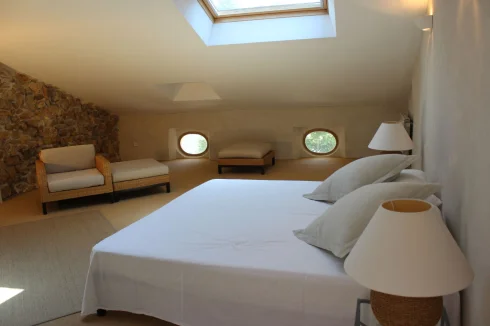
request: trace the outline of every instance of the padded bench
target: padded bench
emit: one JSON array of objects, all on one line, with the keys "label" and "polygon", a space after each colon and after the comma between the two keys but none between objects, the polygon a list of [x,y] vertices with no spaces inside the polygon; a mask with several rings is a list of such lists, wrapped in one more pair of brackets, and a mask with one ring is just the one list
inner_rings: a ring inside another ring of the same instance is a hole
[{"label": "padded bench", "polygon": [[165,185],[167,192],[170,192],[170,179],[168,166],[153,159],[140,159],[142,160],[122,161],[124,162],[111,163],[113,187],[114,193],[120,191],[152,186],[161,186]]},{"label": "padded bench", "polygon": [[265,174],[265,167],[271,165],[275,165],[275,153],[272,149],[272,145],[269,143],[238,143],[223,149],[218,154],[218,173],[221,174],[223,167],[237,167],[241,166],[252,167],[259,167],[262,174]]}]

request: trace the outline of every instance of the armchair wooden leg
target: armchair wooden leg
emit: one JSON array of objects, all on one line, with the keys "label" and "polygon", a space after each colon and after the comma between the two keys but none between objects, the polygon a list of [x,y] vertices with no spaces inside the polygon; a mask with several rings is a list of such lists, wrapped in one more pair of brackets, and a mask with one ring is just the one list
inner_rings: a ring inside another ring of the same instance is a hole
[{"label": "armchair wooden leg", "polygon": [[47,203],[42,203],[42,205],[43,215],[47,215]]}]

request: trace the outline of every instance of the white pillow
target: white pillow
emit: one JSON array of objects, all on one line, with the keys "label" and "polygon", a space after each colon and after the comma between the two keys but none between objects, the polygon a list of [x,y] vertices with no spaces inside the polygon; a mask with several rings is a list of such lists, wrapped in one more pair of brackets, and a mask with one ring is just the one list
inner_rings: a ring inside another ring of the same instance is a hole
[{"label": "white pillow", "polygon": [[400,182],[417,182],[417,180],[419,180],[425,182],[427,181],[426,176],[424,171],[415,169],[405,169],[400,172],[400,174],[397,179],[393,181]]},{"label": "white pillow", "polygon": [[[401,171],[401,172],[398,178],[393,181],[394,182],[416,182],[420,183],[427,182],[425,174],[425,172],[420,170],[412,169],[408,169]],[[442,205],[442,201],[435,195],[432,195],[427,198],[423,199],[426,201],[432,204],[437,207],[439,207]]]},{"label": "white pillow", "polygon": [[365,185],[383,182],[395,177],[404,169],[409,166],[415,161],[416,157],[397,154],[386,154],[362,158],[355,161],[343,167],[335,172],[310,194],[305,194],[304,197],[309,199],[321,201],[334,202],[353,191]]},{"label": "white pillow", "polygon": [[293,231],[295,236],[309,244],[332,252],[336,256],[342,258],[349,253],[368,224],[381,203],[388,200],[403,198],[423,199],[440,190],[440,185],[436,184],[422,183],[383,183],[364,186],[354,191],[341,199],[329,208],[319,217],[309,225],[306,229]]}]

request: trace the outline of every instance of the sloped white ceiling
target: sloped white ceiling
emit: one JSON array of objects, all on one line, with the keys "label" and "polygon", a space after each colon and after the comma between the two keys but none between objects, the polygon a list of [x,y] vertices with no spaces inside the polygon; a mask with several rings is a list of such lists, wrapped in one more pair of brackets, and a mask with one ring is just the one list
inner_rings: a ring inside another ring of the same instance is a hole
[{"label": "sloped white ceiling", "polygon": [[[422,33],[414,24],[414,18],[425,12],[427,0],[335,0],[337,38],[208,47],[204,44],[170,0],[0,0],[0,61],[14,68],[116,112],[137,110],[160,111],[198,110],[212,106],[225,109],[254,107],[294,107],[385,103],[405,101],[410,91],[411,73],[419,49]],[[223,100],[218,102],[176,103],[167,98],[161,88],[164,83],[204,82],[209,84]]]}]

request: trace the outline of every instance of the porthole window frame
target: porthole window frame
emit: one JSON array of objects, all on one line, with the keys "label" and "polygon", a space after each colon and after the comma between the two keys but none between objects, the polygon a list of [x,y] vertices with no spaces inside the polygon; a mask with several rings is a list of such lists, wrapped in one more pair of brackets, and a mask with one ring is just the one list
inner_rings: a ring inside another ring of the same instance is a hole
[{"label": "porthole window frame", "polygon": [[[316,156],[326,156],[331,155],[336,152],[340,144],[339,139],[336,133],[329,129],[323,128],[315,128],[309,130],[304,133],[302,140],[302,144],[304,149],[310,154]],[[317,153],[310,150],[306,145],[306,138],[309,134],[315,132],[319,132],[317,131],[326,132],[327,132],[333,135],[336,141],[336,146],[330,151],[326,153]]]},{"label": "porthole window frame", "polygon": [[[208,153],[210,144],[209,139],[206,135],[201,132],[195,131],[190,131],[184,133],[180,135],[177,142],[178,148],[181,154],[188,157],[201,157],[207,154]],[[181,142],[182,138],[190,134],[196,134],[201,136],[204,137],[207,143],[207,146],[205,151],[199,154],[191,154],[185,151],[181,146]]]}]

